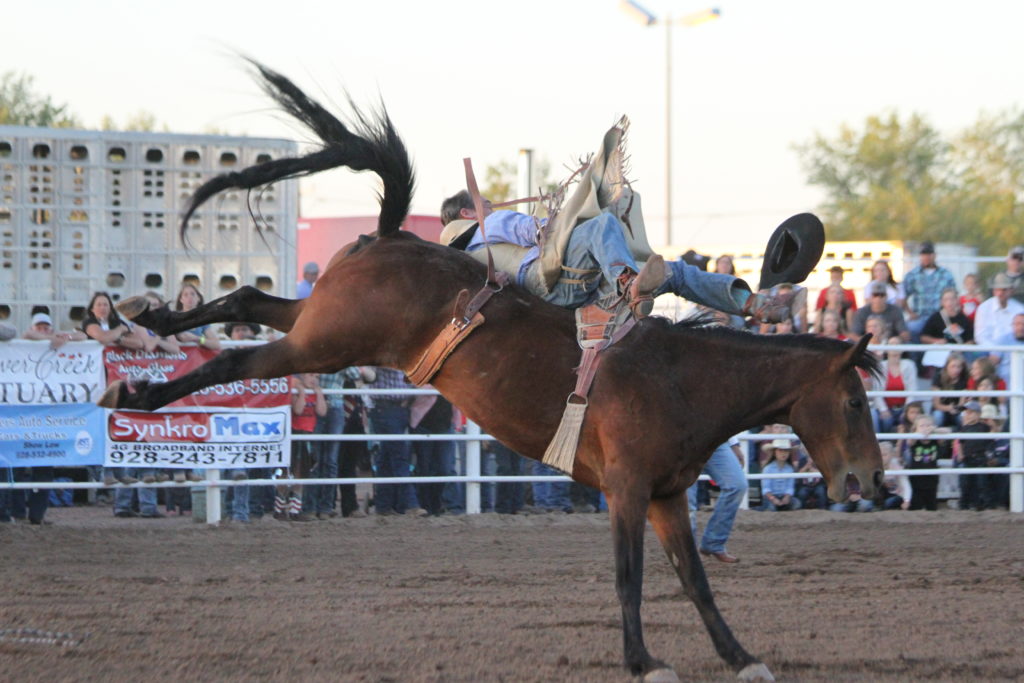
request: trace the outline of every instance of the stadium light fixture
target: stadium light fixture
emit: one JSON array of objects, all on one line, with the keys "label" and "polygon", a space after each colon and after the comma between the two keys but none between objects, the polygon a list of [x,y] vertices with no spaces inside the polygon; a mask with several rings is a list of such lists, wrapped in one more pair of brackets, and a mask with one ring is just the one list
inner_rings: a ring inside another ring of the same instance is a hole
[{"label": "stadium light fixture", "polygon": [[672,235],[672,87],[671,64],[672,36],[671,27],[675,24],[687,27],[694,27],[721,18],[720,8],[709,8],[689,14],[674,20],[669,15],[662,19],[634,0],[620,0],[620,9],[636,21],[646,27],[661,25],[665,26],[665,234],[665,245],[670,246]]}]

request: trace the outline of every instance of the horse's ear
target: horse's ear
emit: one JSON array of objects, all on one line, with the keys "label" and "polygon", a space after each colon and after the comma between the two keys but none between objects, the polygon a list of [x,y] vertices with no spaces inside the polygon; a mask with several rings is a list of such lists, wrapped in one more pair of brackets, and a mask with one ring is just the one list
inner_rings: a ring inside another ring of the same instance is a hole
[{"label": "horse's ear", "polygon": [[872,338],[871,334],[864,334],[857,343],[851,346],[844,355],[843,360],[843,369],[846,370],[857,366],[857,362],[863,355]]}]

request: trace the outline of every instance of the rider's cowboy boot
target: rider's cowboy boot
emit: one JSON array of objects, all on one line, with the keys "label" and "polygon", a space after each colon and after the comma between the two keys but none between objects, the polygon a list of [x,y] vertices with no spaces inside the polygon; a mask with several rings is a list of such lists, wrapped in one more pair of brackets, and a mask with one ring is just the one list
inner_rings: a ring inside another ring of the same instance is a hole
[{"label": "rider's cowboy boot", "polygon": [[653,308],[653,292],[663,284],[667,277],[666,267],[662,256],[656,254],[649,258],[637,274],[625,273],[620,278],[623,288],[623,297],[636,318],[640,319],[647,316]]},{"label": "rider's cowboy boot", "polygon": [[749,297],[742,310],[744,316],[750,316],[760,322],[769,324],[783,322],[792,318],[794,314],[801,311],[806,301],[807,292],[806,288],[788,284],[781,284],[766,290],[762,290]]}]

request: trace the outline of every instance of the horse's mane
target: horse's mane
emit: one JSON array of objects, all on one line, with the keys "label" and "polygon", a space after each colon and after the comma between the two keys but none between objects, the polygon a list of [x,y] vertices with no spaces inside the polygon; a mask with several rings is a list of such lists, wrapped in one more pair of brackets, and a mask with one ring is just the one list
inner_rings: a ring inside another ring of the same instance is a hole
[{"label": "horse's mane", "polygon": [[309,175],[332,168],[344,166],[356,171],[372,171],[381,178],[383,188],[378,194],[381,210],[378,222],[377,236],[385,237],[398,232],[409,211],[415,182],[413,168],[403,141],[398,135],[383,103],[369,114],[364,113],[346,93],[352,114],[347,126],[285,77],[249,58],[263,89],[283,109],[309,128],[323,143],[323,148],[300,157],[282,158],[255,165],[239,171],[216,176],[199,187],[193,196],[181,222],[180,235],[185,242],[187,222],[200,205],[220,192],[230,188],[253,189],[279,180]]},{"label": "horse's mane", "polygon": [[[809,334],[760,335],[720,325],[710,325],[710,315],[699,315],[676,323],[661,319],[671,333],[683,335],[697,335],[723,343],[728,343],[753,351],[766,348],[785,349],[797,348],[832,355],[836,355],[848,352],[852,346],[850,342]],[[853,366],[877,378],[882,377],[882,364],[879,358],[865,349],[854,358]]]}]

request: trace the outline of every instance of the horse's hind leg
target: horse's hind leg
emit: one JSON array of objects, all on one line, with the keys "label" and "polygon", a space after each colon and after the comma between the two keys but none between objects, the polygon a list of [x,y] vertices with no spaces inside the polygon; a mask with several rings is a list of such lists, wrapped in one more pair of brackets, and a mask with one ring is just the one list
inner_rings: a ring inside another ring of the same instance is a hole
[{"label": "horse's hind leg", "polygon": [[300,372],[321,370],[311,360],[296,347],[290,339],[286,338],[269,344],[231,349],[223,351],[211,360],[180,378],[161,383],[142,382],[133,386],[134,391],[130,391],[126,382],[119,380],[109,385],[98,403],[102,407],[147,410],[155,410],[176,400],[206,387],[250,378],[261,379],[281,377]]},{"label": "horse's hind leg", "polygon": [[685,491],[674,496],[652,500],[648,510],[648,516],[688,596],[696,606],[718,653],[737,673],[740,680],[756,680],[773,681],[774,679],[765,665],[751,655],[740,645],[723,619],[716,605],[694,541],[689,521],[689,513]]},{"label": "horse's hind leg", "polygon": [[625,664],[633,675],[644,675],[644,682],[659,683],[678,682],[678,677],[667,665],[651,656],[644,643],[640,611],[642,594],[643,570],[643,538],[646,525],[645,512],[647,501],[646,495],[633,491],[609,491],[607,495],[616,566],[616,588],[622,609]]},{"label": "horse's hind leg", "polygon": [[208,324],[224,322],[252,322],[262,324],[284,332],[289,331],[302,309],[305,300],[292,300],[271,296],[252,286],[243,286],[234,292],[188,311],[174,311],[168,306],[152,310],[145,296],[135,296],[124,300],[117,305],[117,310],[127,318],[163,336],[177,333]]}]

